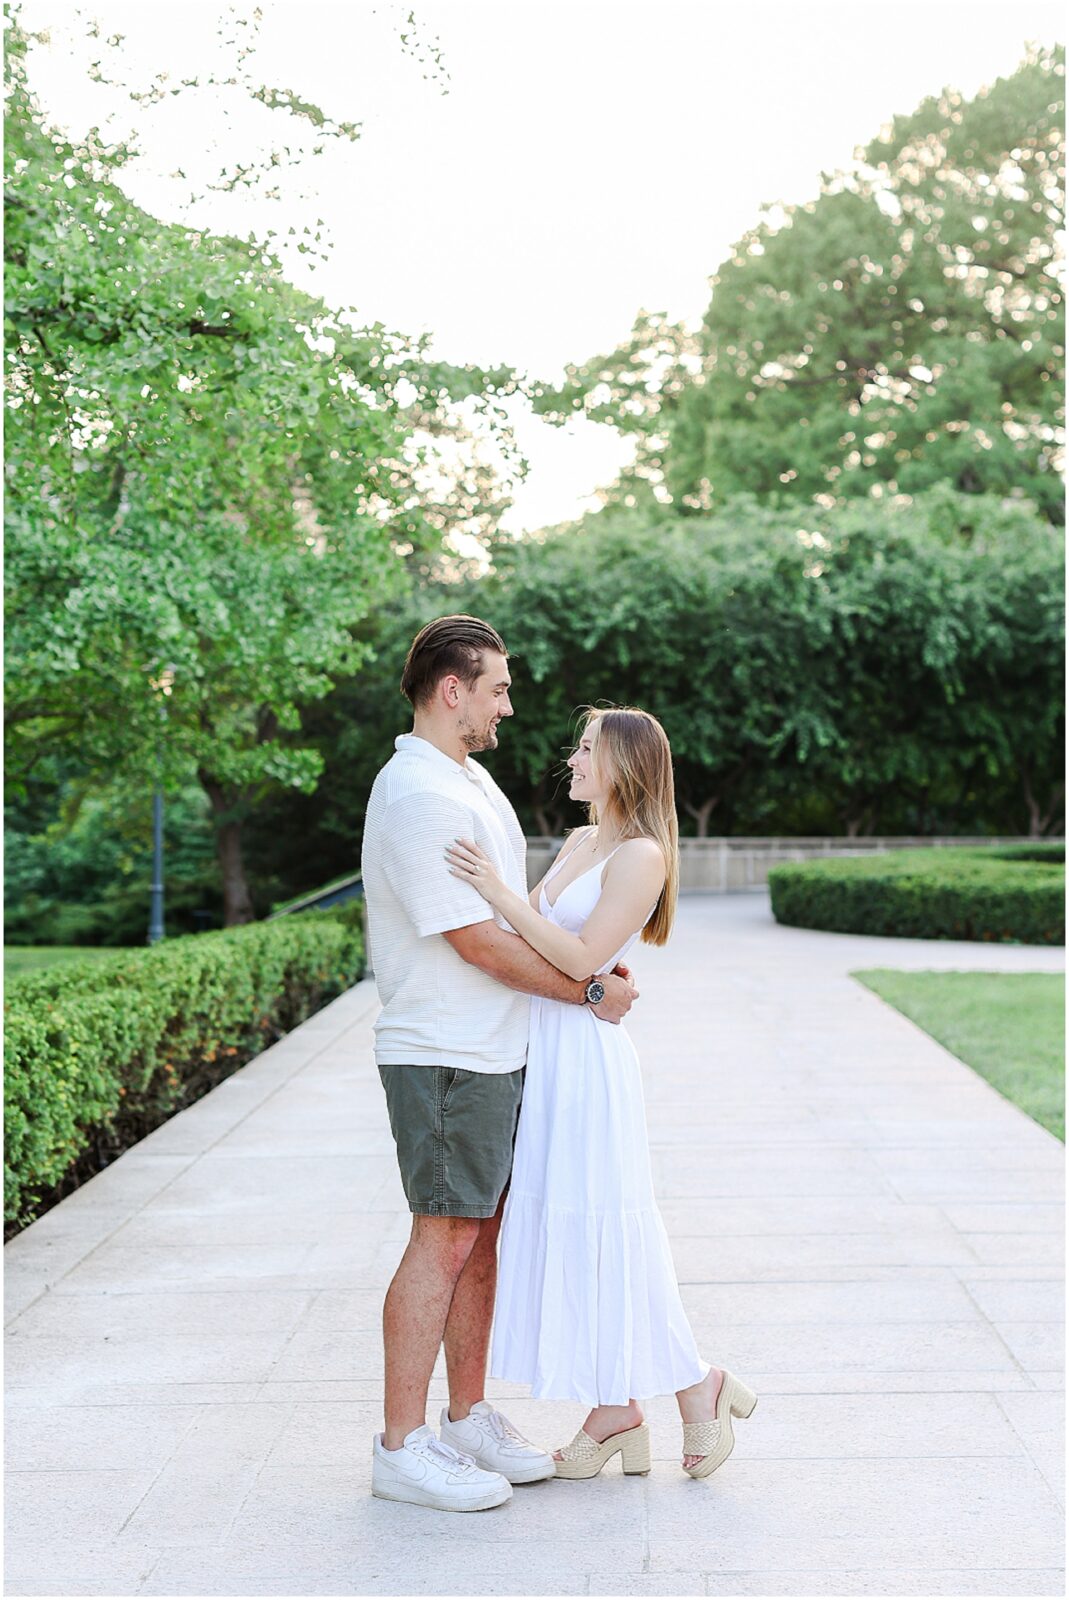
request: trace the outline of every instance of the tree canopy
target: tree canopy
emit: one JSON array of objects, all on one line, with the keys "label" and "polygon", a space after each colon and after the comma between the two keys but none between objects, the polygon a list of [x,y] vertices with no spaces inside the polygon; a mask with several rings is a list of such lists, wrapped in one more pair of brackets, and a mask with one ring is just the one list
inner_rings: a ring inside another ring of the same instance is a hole
[{"label": "tree canopy", "polygon": [[353,628],[399,586],[406,565],[425,564],[451,530],[484,537],[503,505],[503,488],[464,444],[464,404],[490,408],[515,385],[513,375],[432,362],[425,346],[338,312],[286,282],[277,258],[257,240],[218,237],[158,220],[130,201],[119,181],[128,150],[104,145],[95,130],[75,141],[47,125],[26,84],[23,39],[16,26],[9,41],[6,164],[7,517],[9,770],[15,779],[46,751],[75,747],[87,773],[160,774],[170,787],[197,776],[214,808],[229,922],[253,915],[240,850],[240,822],[254,799],[272,785],[312,788],[323,764],[315,747],[281,735],[299,729],[300,711],[361,662]]},{"label": "tree canopy", "polygon": [[773,502],[831,505],[856,496],[914,494],[940,482],[964,492],[1026,496],[1056,522],[1063,521],[1061,376],[1064,360],[1064,309],[1057,241],[1064,216],[1064,49],[1031,49],[1019,68],[967,100],[950,88],[894,121],[859,151],[852,169],[822,176],[819,195],[800,206],[771,206],[714,273],[709,307],[697,332],[644,311],[619,349],[569,368],[565,385],[544,392],[537,404],[550,419],[561,421],[578,411],[638,436],[638,460],[606,497],[628,505],[652,497],[686,517],[742,491]]}]

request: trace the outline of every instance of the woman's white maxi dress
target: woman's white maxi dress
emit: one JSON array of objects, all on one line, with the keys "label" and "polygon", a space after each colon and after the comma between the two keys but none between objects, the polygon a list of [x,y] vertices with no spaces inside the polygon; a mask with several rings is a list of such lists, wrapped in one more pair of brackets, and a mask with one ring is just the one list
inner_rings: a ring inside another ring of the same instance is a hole
[{"label": "woman's white maxi dress", "polygon": [[[576,1399],[594,1406],[671,1393],[700,1381],[710,1368],[700,1357],[680,1298],[669,1242],[654,1196],[639,1061],[625,1026],[600,1022],[587,1007],[533,998],[528,1058],[509,1192],[503,1218],[491,1364],[493,1377],[531,1385],[533,1398]],[[600,896],[602,861],[566,885],[552,906],[545,891],[557,868],[548,874],[539,899],[543,916],[578,934]],[[638,933],[601,969],[608,972],[627,952]]]}]

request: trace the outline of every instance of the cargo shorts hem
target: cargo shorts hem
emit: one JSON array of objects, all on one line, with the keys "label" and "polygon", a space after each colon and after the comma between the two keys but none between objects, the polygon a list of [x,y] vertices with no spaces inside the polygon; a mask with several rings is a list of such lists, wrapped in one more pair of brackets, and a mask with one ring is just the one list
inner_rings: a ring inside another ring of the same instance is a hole
[{"label": "cargo shorts hem", "polygon": [[454,1203],[418,1202],[408,1201],[411,1214],[445,1218],[469,1218],[473,1220],[481,1220],[492,1217],[496,1214],[500,1201],[493,1206],[477,1206],[473,1204]]}]

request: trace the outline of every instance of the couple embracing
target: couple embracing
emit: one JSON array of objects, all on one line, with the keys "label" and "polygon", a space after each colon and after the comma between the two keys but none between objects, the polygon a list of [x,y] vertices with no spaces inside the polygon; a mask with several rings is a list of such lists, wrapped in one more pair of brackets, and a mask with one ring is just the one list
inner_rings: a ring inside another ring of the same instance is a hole
[{"label": "couple embracing", "polygon": [[[683,1422],[682,1466],[695,1478],[714,1472],[734,1447],[732,1417],[750,1416],[757,1399],[737,1378],[701,1359],[681,1302],[666,1232],[654,1199],[639,1062],[622,1021],[638,994],[624,959],[636,938],[664,945],[672,928],[678,881],[678,846],[670,749],[661,725],[643,710],[592,711],[569,762],[571,798],[587,806],[591,824],[572,833],[540,884],[527,892],[524,837],[508,799],[471,753],[496,748],[498,723],[512,714],[507,650],[492,626],[470,616],[448,616],[424,626],[409,650],[400,687],[413,706],[414,723],[374,782],[365,823],[362,870],[381,1011],[375,1049],[413,1226],[384,1305],[385,1431],[373,1443],[372,1494],[446,1510],[477,1511],[507,1502],[516,1483],[593,1477],[617,1453],[625,1473],[649,1472],[651,1447],[640,1400],[674,1392]],[[530,1386],[535,1398],[573,1399],[591,1408],[574,1440],[551,1454],[526,1441],[483,1394],[492,1326],[491,1375]],[[450,1396],[436,1433],[425,1423],[429,1380],[443,1342]]]}]

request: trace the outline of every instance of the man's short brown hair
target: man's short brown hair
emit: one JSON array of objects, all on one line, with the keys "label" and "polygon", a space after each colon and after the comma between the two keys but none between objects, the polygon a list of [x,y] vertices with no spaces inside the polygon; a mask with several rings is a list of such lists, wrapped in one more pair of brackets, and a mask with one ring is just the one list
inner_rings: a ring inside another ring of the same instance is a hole
[{"label": "man's short brown hair", "polygon": [[455,614],[435,619],[424,626],[414,639],[406,658],[400,686],[402,692],[416,708],[429,703],[436,686],[445,675],[456,675],[469,689],[473,688],[483,670],[483,654],[490,650],[507,657],[508,653],[500,635],[486,622],[466,614]]}]

